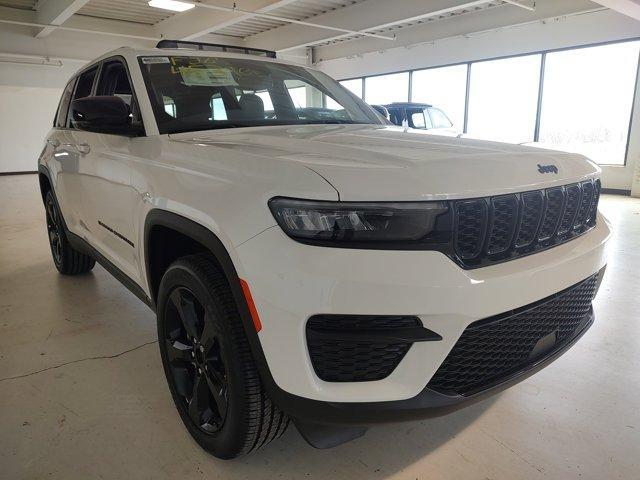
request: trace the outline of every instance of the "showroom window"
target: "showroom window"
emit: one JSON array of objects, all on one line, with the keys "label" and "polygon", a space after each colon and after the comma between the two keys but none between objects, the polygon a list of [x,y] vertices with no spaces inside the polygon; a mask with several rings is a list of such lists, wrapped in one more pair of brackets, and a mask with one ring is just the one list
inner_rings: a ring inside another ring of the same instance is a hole
[{"label": "showroom window", "polygon": [[625,163],[627,141],[637,73],[640,42],[630,42],[547,53],[543,90],[539,142],[541,146],[581,153],[600,164],[621,165]]},{"label": "showroom window", "polygon": [[409,73],[407,72],[369,77],[365,78],[365,101],[370,104],[387,104],[395,102],[404,102],[408,101],[409,83]]},{"label": "showroom window", "polygon": [[343,86],[362,99],[363,94],[362,90],[363,86],[361,77],[356,79],[346,80],[338,82]]},{"label": "showroom window", "polygon": [[529,55],[489,61],[477,62],[471,65],[467,132],[470,137],[513,143],[528,143],[534,141],[541,61],[542,55]]},{"label": "showroom window", "polygon": [[307,107],[307,91],[306,87],[303,86],[301,87],[288,88],[288,92],[296,108],[303,108]]},{"label": "showroom window", "polygon": [[462,131],[464,127],[465,101],[467,76],[467,64],[415,71],[412,76],[412,97],[410,101],[430,104],[439,107],[445,112],[456,128]]},{"label": "showroom window", "polygon": [[[358,97],[362,99],[362,95],[363,79],[358,77],[357,79],[343,80],[339,82],[341,85]],[[342,107],[331,98],[325,95],[325,104],[327,108],[334,109],[338,109]]]}]

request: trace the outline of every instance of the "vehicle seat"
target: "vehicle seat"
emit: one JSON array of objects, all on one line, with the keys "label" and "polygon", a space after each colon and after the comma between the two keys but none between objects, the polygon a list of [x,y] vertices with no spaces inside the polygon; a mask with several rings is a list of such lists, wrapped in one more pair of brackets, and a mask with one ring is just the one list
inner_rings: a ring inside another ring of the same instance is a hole
[{"label": "vehicle seat", "polygon": [[265,118],[265,110],[263,100],[258,95],[252,94],[242,94],[239,99],[238,102],[240,108],[237,110],[232,110],[234,120],[261,120]]}]

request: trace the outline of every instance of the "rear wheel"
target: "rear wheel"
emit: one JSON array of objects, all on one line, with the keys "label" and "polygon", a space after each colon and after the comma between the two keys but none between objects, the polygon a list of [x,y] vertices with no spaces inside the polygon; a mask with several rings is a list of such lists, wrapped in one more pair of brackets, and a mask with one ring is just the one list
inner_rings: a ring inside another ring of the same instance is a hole
[{"label": "rear wheel", "polygon": [[227,459],[248,453],[268,443],[283,434],[289,423],[288,417],[274,405],[262,387],[233,297],[226,280],[210,256],[202,254],[185,257],[174,262],[165,273],[160,286],[158,304],[158,331],[161,356],[170,391],[183,422],[195,440],[207,451],[220,458]]},{"label": "rear wheel", "polygon": [[59,272],[66,275],[74,275],[88,272],[95,266],[95,260],[91,257],[76,250],[70,245],[64,230],[61,215],[52,193],[50,189],[46,194],[45,199],[45,205],[47,229],[50,246],[54,264]]}]

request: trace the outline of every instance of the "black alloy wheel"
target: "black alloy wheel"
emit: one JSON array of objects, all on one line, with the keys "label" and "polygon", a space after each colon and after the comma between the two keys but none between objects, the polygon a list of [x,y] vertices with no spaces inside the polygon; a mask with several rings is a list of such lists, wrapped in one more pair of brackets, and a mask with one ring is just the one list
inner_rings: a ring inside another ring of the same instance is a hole
[{"label": "black alloy wheel", "polygon": [[289,418],[271,400],[263,386],[254,360],[237,304],[227,279],[212,256],[204,252],[179,258],[166,269],[159,286],[157,312],[159,346],[168,386],[182,421],[193,438],[202,448],[219,458],[228,459],[254,451],[282,435],[289,423]]},{"label": "black alloy wheel", "polygon": [[67,275],[75,275],[85,273],[91,270],[95,266],[95,261],[92,257],[73,248],[68,240],[62,215],[51,190],[46,192],[44,201],[46,222],[48,238],[53,259],[56,269],[61,273]]},{"label": "black alloy wheel", "polygon": [[62,264],[62,255],[63,251],[62,240],[64,234],[58,212],[52,195],[48,194],[45,201],[46,219],[47,228],[49,241],[54,262],[57,266]]},{"label": "black alloy wheel", "polygon": [[228,408],[228,388],[226,368],[224,362],[220,334],[213,319],[208,318],[203,307],[192,291],[185,287],[177,287],[170,294],[170,301],[166,309],[164,338],[170,370],[178,392],[193,423],[206,433],[216,432],[223,426]]}]

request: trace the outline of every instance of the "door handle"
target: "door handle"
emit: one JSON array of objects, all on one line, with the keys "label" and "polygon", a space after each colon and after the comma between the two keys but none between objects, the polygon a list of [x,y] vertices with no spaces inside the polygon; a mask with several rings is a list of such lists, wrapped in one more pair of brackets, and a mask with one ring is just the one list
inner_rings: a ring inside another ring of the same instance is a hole
[{"label": "door handle", "polygon": [[75,145],[75,148],[83,155],[90,153],[91,149],[90,145],[86,143],[83,143]]},{"label": "door handle", "polygon": [[[55,149],[53,150],[57,150],[61,148],[72,148],[80,151],[80,149],[78,145],[71,143],[62,143],[57,139],[48,139],[47,142]],[[86,144],[82,144],[87,146],[89,146]]]}]

